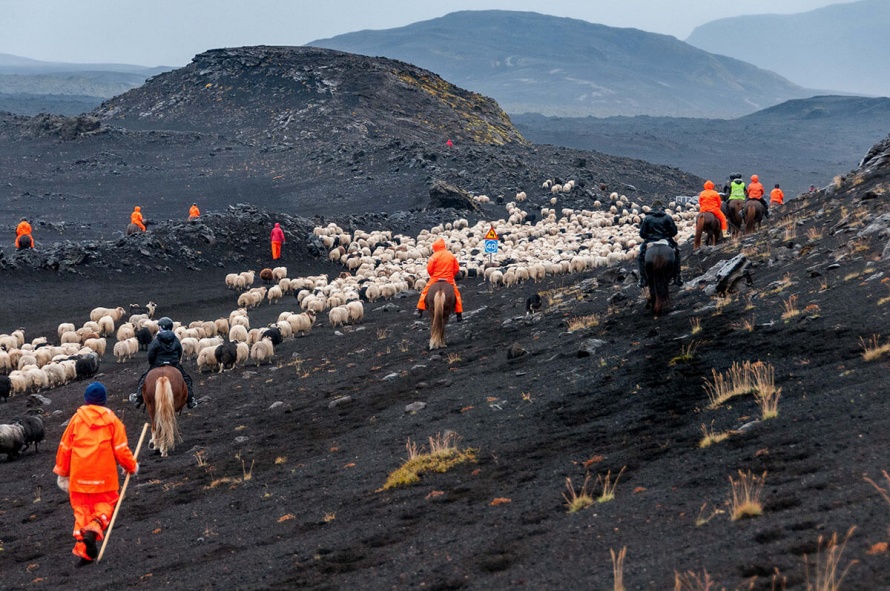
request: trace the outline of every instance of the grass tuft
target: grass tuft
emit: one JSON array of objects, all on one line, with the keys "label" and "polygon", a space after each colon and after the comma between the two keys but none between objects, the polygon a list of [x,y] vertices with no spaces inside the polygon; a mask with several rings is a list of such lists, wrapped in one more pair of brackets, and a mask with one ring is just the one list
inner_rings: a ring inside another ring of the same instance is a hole
[{"label": "grass tuft", "polygon": [[698,517],[696,518],[695,525],[697,527],[701,527],[709,522],[718,515],[725,513],[723,510],[716,507],[712,510],[710,514],[706,514],[708,504],[706,501],[702,506],[699,513]]},{"label": "grass tuft", "polygon": [[623,581],[624,559],[625,561],[627,549],[625,545],[616,555],[615,550],[610,548],[611,557],[613,569],[613,591],[626,591]]},{"label": "grass tuft", "polygon": [[572,317],[567,322],[568,332],[574,332],[576,331],[599,326],[600,322],[599,316],[596,314],[589,314],[591,315]]},{"label": "grass tuft", "polygon": [[762,515],[763,507],[760,499],[765,482],[766,471],[759,477],[752,474],[750,470],[746,473],[738,470],[739,480],[734,480],[731,475],[729,479],[731,484],[730,515],[733,522],[743,518]]},{"label": "grass tuft", "polygon": [[429,451],[425,451],[409,439],[406,445],[409,457],[399,468],[390,473],[384,485],[377,492],[401,486],[405,486],[419,482],[421,474],[431,472],[444,473],[453,467],[466,462],[475,462],[476,450],[469,448],[462,450],[458,449],[457,444],[459,437],[455,432],[447,432],[444,436],[438,434],[434,437],[429,437]]},{"label": "grass tuft", "polygon": [[693,336],[698,334],[702,331],[701,324],[701,319],[697,317],[690,318],[691,328],[691,335]]},{"label": "grass tuft", "polygon": [[879,335],[874,334],[869,343],[860,337],[860,345],[862,346],[863,350],[862,356],[865,362],[874,361],[890,351],[890,342],[881,345],[879,342]]},{"label": "grass tuft", "polygon": [[699,443],[699,448],[706,448],[712,445],[723,441],[729,438],[730,434],[728,431],[722,432],[715,432],[712,427],[711,431],[704,423],[701,427],[703,433],[703,437]]},{"label": "grass tuft", "polygon": [[575,491],[571,478],[566,477],[566,487],[569,494],[563,493],[563,497],[566,502],[566,506],[569,513],[573,513],[581,510],[594,504],[594,500],[588,488],[590,477],[589,473],[585,478],[579,491]]},{"label": "grass tuft", "polygon": [[600,475],[597,476],[597,481],[602,487],[602,494],[596,499],[598,503],[604,503],[614,500],[616,488],[619,480],[626,468],[624,465],[616,476],[614,482],[611,482],[611,471],[608,471],[606,476],[604,478]]},{"label": "grass tuft", "polygon": [[688,571],[682,574],[675,571],[674,591],[717,591],[716,584],[711,578],[707,571],[704,569],[701,576],[692,571]]},{"label": "grass tuft", "polygon": [[781,317],[783,320],[787,320],[797,316],[801,313],[800,312],[797,306],[797,301],[798,297],[795,295],[793,295],[788,298],[788,300],[784,300],[783,307],[784,311]]},{"label": "grass tuft", "polygon": [[806,553],[804,557],[806,569],[806,591],[839,591],[843,580],[852,566],[859,561],[852,559],[840,573],[838,570],[842,555],[848,542],[856,528],[852,526],[848,531],[842,543],[838,543],[838,537],[836,532],[826,541],[823,554],[823,537],[819,536],[814,570],[815,570],[813,582],[810,578],[810,570]]},{"label": "grass tuft", "polygon": [[698,345],[698,341],[692,341],[686,346],[681,346],[681,354],[671,359],[668,365],[672,367],[680,363],[688,363],[693,360],[695,351]]}]

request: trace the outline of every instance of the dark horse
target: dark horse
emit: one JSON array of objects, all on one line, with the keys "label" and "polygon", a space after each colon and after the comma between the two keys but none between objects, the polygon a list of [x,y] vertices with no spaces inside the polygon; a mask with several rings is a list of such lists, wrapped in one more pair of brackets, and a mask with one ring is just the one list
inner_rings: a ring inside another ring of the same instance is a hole
[{"label": "dark horse", "polygon": [[143,231],[142,228],[136,224],[130,223],[126,229],[126,235],[128,236],[144,232]]},{"label": "dark horse", "polygon": [[33,244],[31,236],[27,234],[22,234],[19,238],[17,242],[17,249],[21,250],[26,249],[32,248]]},{"label": "dark horse", "polygon": [[649,244],[646,250],[644,262],[646,274],[648,281],[649,296],[647,307],[652,308],[654,315],[658,318],[670,305],[669,284],[674,273],[674,250],[664,239]]},{"label": "dark horse", "polygon": [[745,204],[744,212],[745,226],[745,234],[751,234],[759,228],[764,216],[764,209],[763,205],[759,199],[750,199]]},{"label": "dark horse", "polygon": [[721,223],[717,216],[711,212],[698,213],[696,217],[694,241],[693,250],[697,250],[700,247],[702,234],[706,236],[705,245],[715,246],[722,235]]},{"label": "dark horse", "polygon": [[724,201],[721,207],[727,219],[731,235],[734,236],[741,232],[743,220],[742,219],[742,209],[743,211],[745,201],[741,199],[733,199],[725,202]]},{"label": "dark horse", "polygon": [[152,435],[149,445],[149,449],[157,449],[163,457],[167,456],[167,452],[175,447],[176,440],[180,438],[176,414],[181,411],[187,402],[188,390],[180,372],[176,367],[166,365],[151,369],[148,373],[142,387],[143,399],[150,418]]},{"label": "dark horse", "polygon": [[456,301],[454,290],[451,284],[444,280],[438,280],[429,289],[425,299],[426,308],[431,312],[431,329],[429,345],[430,350],[446,347],[445,336],[445,326],[451,313],[453,312]]}]

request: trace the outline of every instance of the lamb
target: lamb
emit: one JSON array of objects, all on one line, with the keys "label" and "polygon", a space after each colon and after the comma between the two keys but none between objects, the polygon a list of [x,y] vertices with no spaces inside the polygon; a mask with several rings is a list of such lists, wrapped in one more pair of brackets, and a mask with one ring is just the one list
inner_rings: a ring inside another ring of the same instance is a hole
[{"label": "lamb", "polygon": [[256,361],[256,365],[259,366],[262,362],[268,360],[270,363],[274,353],[274,347],[270,338],[263,338],[256,342],[251,349],[250,353],[250,357]]},{"label": "lamb", "polygon": [[20,424],[5,425],[0,425],[0,453],[7,453],[7,460],[12,460],[25,448],[24,429]]}]

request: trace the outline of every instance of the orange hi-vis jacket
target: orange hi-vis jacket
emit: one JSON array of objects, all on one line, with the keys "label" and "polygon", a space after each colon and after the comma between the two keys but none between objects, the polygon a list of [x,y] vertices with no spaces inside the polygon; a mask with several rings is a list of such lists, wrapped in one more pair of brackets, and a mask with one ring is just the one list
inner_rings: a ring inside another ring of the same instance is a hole
[{"label": "orange hi-vis jacket", "polygon": [[723,231],[727,231],[727,220],[721,208],[722,201],[718,192],[714,189],[714,185],[712,181],[706,181],[704,185],[705,190],[701,192],[698,199],[700,211],[701,213],[709,212],[713,213],[721,222],[721,227]]},{"label": "orange hi-vis jacket", "polygon": [[125,428],[123,424],[110,409],[103,406],[87,404],[79,407],[62,436],[57,453],[55,466],[53,472],[60,476],[70,477],[69,490],[73,492],[92,494],[119,490],[117,463],[130,473],[136,471],[137,463],[128,446]]},{"label": "orange hi-vis jacket", "polygon": [[774,188],[770,194],[770,202],[780,205],[783,205],[784,201],[784,195],[783,191],[779,188]]},{"label": "orange hi-vis jacket", "polygon": [[197,218],[200,216],[200,212],[199,208],[195,205],[192,205],[189,211],[189,217],[192,218]]},{"label": "orange hi-vis jacket", "polygon": [[440,280],[444,280],[448,282],[453,286],[456,300],[455,305],[455,313],[463,313],[462,300],[454,279],[455,275],[459,272],[459,264],[456,258],[447,248],[444,239],[440,238],[433,243],[432,247],[434,251],[427,264],[427,271],[430,277],[428,282],[421,293],[417,308],[424,311],[426,308],[425,298],[431,285],[435,282]]},{"label": "orange hi-vis jacket", "polygon": [[761,199],[765,193],[763,185],[757,181],[754,181],[748,185],[748,198],[753,199]]},{"label": "orange hi-vis jacket", "polygon": [[146,230],[141,212],[141,208],[137,206],[131,214],[130,220],[132,224],[136,224],[138,226],[144,231]]}]

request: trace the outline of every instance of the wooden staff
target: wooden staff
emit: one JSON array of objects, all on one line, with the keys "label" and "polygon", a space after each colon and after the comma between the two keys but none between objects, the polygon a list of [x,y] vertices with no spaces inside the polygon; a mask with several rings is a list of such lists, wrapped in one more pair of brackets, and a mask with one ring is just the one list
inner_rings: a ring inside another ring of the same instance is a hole
[{"label": "wooden staff", "polygon": [[[113,527],[121,507],[131,474],[129,472],[126,477],[117,503],[110,522],[105,534],[104,538],[96,563],[101,561]],[[141,433],[133,459],[137,459],[143,443],[145,436],[150,424],[146,422]]]}]

